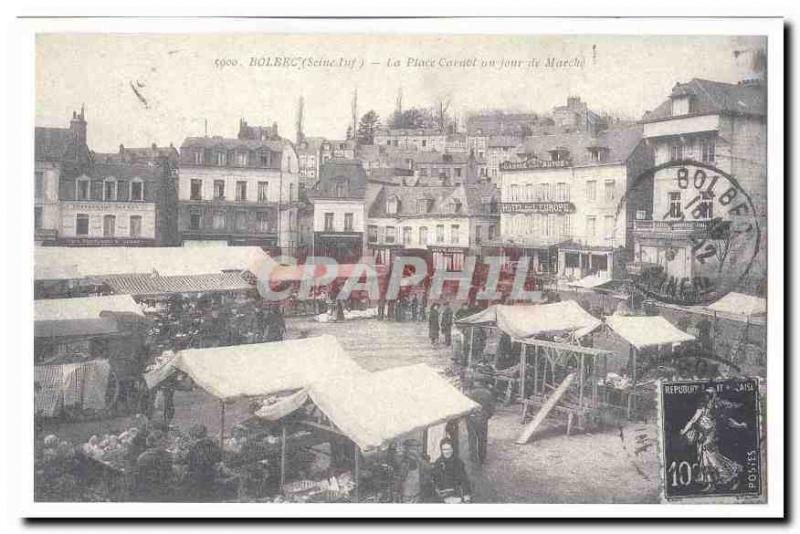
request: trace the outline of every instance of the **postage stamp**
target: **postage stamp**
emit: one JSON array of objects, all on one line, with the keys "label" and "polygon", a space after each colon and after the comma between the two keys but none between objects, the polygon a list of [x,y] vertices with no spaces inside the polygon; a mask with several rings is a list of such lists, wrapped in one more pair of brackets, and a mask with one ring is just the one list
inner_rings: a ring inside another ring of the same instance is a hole
[{"label": "postage stamp", "polygon": [[658,390],[661,440],[663,497],[669,501],[708,497],[739,500],[756,498],[762,495],[762,469],[760,423],[759,378],[738,378],[738,379],[661,382]]}]

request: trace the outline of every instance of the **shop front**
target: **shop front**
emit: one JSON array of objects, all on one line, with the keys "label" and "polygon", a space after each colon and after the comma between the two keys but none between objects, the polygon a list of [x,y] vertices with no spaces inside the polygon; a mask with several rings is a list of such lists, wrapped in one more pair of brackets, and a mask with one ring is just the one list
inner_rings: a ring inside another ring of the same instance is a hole
[{"label": "shop front", "polygon": [[324,257],[333,259],[341,264],[346,263],[356,263],[361,260],[363,253],[363,235],[359,232],[315,232],[313,247],[313,255],[320,257]]}]

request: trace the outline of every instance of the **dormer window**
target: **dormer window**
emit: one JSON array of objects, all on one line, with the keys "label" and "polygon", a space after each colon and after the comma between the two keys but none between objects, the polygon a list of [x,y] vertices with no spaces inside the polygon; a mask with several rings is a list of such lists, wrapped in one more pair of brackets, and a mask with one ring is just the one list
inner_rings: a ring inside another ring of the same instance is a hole
[{"label": "dormer window", "polygon": [[386,210],[387,214],[391,214],[392,215],[397,214],[399,205],[399,200],[397,196],[392,196],[386,200]]},{"label": "dormer window", "polygon": [[112,201],[117,199],[117,181],[113,178],[106,178],[104,182],[104,200],[108,201]]},{"label": "dormer window", "polygon": [[594,146],[592,147],[588,147],[588,149],[591,161],[600,162],[604,160],[607,152],[607,149],[604,147]]},{"label": "dormer window", "polygon": [[417,201],[417,205],[418,213],[423,214],[427,214],[430,209],[431,199],[427,198],[422,198]]},{"label": "dormer window", "polygon": [[216,155],[216,162],[218,166],[225,166],[226,164],[227,159],[226,154],[224,151],[218,151]]},{"label": "dormer window", "polygon": [[567,161],[569,158],[569,151],[564,148],[559,148],[549,151],[551,159],[551,161]]},{"label": "dormer window", "polygon": [[461,202],[457,199],[451,199],[449,203],[448,204],[448,209],[449,213],[453,213],[454,214],[458,212],[461,206]]},{"label": "dormer window", "polygon": [[335,188],[335,196],[338,198],[343,198],[347,196],[348,184],[347,180],[343,180],[336,183]]},{"label": "dormer window", "polygon": [[238,152],[237,155],[237,165],[243,167],[248,165],[248,153],[246,152]]},{"label": "dormer window", "polygon": [[691,103],[691,99],[690,95],[680,95],[672,98],[672,108],[671,112],[672,116],[677,116],[686,115],[692,112],[692,108]]}]

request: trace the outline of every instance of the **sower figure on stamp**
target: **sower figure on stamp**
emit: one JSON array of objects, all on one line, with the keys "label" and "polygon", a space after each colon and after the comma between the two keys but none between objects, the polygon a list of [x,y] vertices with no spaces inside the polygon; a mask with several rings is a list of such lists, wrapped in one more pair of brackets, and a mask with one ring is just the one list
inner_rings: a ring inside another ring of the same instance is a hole
[{"label": "sower figure on stamp", "polygon": [[718,398],[717,390],[708,387],[705,391],[700,404],[695,413],[679,433],[696,446],[702,479],[706,484],[702,491],[709,492],[719,486],[728,486],[730,490],[736,489],[739,483],[739,476],[743,470],[743,466],[722,454],[719,448],[719,435],[720,425],[726,425],[731,428],[742,429],[747,428],[747,424],[726,416],[725,412],[737,405]]}]

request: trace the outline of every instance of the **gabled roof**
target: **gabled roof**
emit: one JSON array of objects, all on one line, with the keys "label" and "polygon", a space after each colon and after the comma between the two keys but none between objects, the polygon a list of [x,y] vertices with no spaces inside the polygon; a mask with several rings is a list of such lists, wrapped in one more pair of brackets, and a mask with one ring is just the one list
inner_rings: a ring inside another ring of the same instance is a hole
[{"label": "gabled roof", "polygon": [[[521,158],[532,157],[545,160],[550,159],[550,152],[564,149],[569,152],[569,158],[574,166],[616,164],[625,163],[642,139],[642,125],[626,126],[607,129],[594,136],[586,132],[577,132],[528,137],[515,151]],[[606,149],[600,161],[593,160],[589,148],[599,148]]]},{"label": "gabled roof", "polygon": [[669,98],[652,111],[644,115],[643,122],[650,122],[672,118],[672,98],[689,95],[693,98],[691,114],[725,114],[766,115],[766,86],[756,83],[746,83],[734,84],[695,78],[688,82],[675,84]]},{"label": "gabled roof", "polygon": [[181,145],[181,149],[192,148],[200,148],[209,149],[220,148],[226,150],[244,149],[249,151],[266,148],[274,152],[282,152],[289,141],[283,139],[271,140],[225,138],[217,136],[211,137],[187,137]]}]

